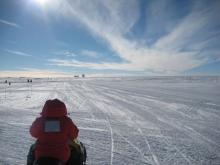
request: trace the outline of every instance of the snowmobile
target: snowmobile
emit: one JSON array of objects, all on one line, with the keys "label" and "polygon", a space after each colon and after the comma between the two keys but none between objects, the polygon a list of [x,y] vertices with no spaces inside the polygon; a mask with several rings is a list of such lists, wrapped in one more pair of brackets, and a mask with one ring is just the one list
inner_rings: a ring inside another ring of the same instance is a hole
[{"label": "snowmobile", "polygon": [[31,145],[27,158],[27,165],[86,165],[87,154],[86,149],[83,143],[79,141],[72,141],[69,146],[71,151],[71,155],[67,163],[65,163],[57,159],[49,157],[42,157],[36,160],[35,159],[34,153],[35,149],[35,144]]}]

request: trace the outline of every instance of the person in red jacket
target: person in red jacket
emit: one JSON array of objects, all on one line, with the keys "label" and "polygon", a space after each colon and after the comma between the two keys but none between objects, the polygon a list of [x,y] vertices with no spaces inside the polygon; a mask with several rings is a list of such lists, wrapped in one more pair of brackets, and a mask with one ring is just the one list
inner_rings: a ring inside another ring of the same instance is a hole
[{"label": "person in red jacket", "polygon": [[47,100],[45,104],[41,113],[41,116],[35,120],[30,128],[30,134],[37,139],[37,141],[35,147],[35,158],[36,160],[42,157],[45,157],[54,158],[63,162],[67,162],[70,157],[70,153],[69,142],[74,139],[78,138],[78,133],[79,131],[77,127],[73,122],[67,115],[67,110],[65,104],[61,101],[57,99],[53,99],[55,100]]}]

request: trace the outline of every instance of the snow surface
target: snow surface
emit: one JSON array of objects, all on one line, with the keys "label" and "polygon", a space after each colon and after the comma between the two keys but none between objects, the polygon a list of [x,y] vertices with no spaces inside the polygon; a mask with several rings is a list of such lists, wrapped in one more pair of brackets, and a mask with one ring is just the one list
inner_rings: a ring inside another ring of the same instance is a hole
[{"label": "snow surface", "polygon": [[88,165],[95,165],[171,165],[175,164],[180,165],[220,165],[220,77],[129,77],[125,78],[95,78],[73,79],[33,79],[33,83],[27,83],[25,78],[8,78],[8,81],[13,82],[10,86],[4,83],[5,79],[0,79],[0,165],[22,165],[26,163],[26,157],[30,145],[36,140],[29,135],[29,128],[34,119],[39,115],[44,103],[48,99],[59,98],[66,103],[70,116],[80,129],[80,140],[86,144],[88,155]]}]

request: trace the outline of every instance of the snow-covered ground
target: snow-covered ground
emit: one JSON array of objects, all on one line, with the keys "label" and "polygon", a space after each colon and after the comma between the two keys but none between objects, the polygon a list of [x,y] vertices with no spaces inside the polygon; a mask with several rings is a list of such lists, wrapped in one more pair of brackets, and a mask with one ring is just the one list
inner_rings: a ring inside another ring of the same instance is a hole
[{"label": "snow-covered ground", "polygon": [[10,85],[3,83],[5,79],[0,79],[0,165],[21,165],[25,164],[29,146],[35,141],[29,134],[29,128],[34,119],[38,116],[46,99],[58,98],[65,102],[71,117],[78,126],[80,130],[80,140],[85,143],[87,148],[89,165],[165,165],[194,165],[220,165],[220,77],[149,77],[145,78],[135,77],[126,78],[96,78],[74,79],[33,79],[33,83],[27,83],[25,79],[8,79],[13,83]]}]

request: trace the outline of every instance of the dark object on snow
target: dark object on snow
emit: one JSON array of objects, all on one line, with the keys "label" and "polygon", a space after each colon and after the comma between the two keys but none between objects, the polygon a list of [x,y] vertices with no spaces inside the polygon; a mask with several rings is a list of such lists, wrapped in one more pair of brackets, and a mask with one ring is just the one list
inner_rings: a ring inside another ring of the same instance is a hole
[{"label": "dark object on snow", "polygon": [[69,146],[71,150],[71,154],[69,159],[67,163],[66,164],[59,160],[54,158],[48,157],[42,157],[37,160],[35,160],[35,156],[34,153],[36,145],[35,144],[31,145],[27,158],[27,165],[84,165],[86,164],[87,154],[86,149],[83,143],[81,142],[75,143],[77,142],[71,142],[70,146]]},{"label": "dark object on snow", "polygon": [[71,155],[66,165],[85,165],[87,157],[87,154],[86,149],[83,143],[82,142],[78,142],[78,143],[73,142],[70,144],[71,154]]},{"label": "dark object on snow", "polygon": [[32,79],[27,79],[28,84],[29,83],[32,83]]},{"label": "dark object on snow", "polygon": [[35,159],[35,155],[34,152],[36,147],[36,143],[32,145],[31,146],[29,150],[29,152],[27,156],[27,165],[33,165]]},{"label": "dark object on snow", "polygon": [[41,157],[43,158],[39,158],[39,159],[35,161],[33,165],[65,165],[65,163],[61,161],[58,160],[58,159],[47,157]]}]

